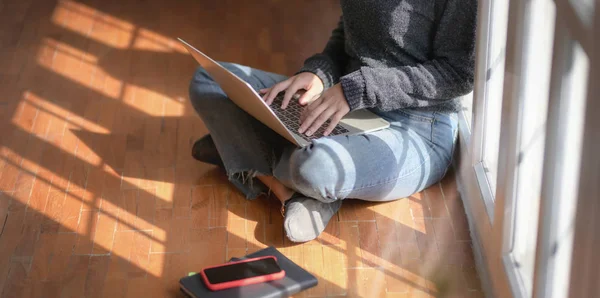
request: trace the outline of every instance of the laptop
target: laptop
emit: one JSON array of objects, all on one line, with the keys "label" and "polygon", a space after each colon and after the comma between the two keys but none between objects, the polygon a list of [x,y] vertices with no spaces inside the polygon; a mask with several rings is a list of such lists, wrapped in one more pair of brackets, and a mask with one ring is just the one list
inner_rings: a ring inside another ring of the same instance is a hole
[{"label": "laptop", "polygon": [[[298,133],[300,122],[300,115],[303,108],[296,100],[291,100],[286,110],[280,108],[284,93],[279,94],[270,106],[265,103],[257,92],[249,84],[191,45],[179,38],[178,40],[182,43],[195,60],[205,69],[234,103],[261,122],[297,146],[302,147],[309,145],[313,139],[322,138],[324,130],[329,126],[326,122],[320,129],[311,136]],[[330,135],[354,135],[383,129],[389,127],[389,122],[367,110],[357,110],[349,113],[343,118]]]}]

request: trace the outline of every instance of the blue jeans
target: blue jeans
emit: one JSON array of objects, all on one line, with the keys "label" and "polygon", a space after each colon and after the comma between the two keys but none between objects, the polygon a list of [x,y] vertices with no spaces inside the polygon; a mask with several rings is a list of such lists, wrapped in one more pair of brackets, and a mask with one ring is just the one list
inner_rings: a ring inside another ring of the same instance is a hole
[{"label": "blue jeans", "polygon": [[[451,163],[457,132],[457,113],[430,112],[408,109],[377,113],[391,123],[390,128],[360,135],[326,137],[315,140],[305,148],[296,147],[235,105],[201,67],[195,74],[190,86],[190,99],[195,109],[209,130],[225,166],[229,179],[238,179],[244,183],[250,183],[252,174],[272,175],[287,186],[307,196],[325,202],[349,198],[372,201],[388,201],[409,196],[439,181],[445,174]],[[228,69],[243,79],[257,90],[269,87],[287,77],[235,64],[221,63]],[[246,190],[247,198],[257,197],[258,193]]]}]

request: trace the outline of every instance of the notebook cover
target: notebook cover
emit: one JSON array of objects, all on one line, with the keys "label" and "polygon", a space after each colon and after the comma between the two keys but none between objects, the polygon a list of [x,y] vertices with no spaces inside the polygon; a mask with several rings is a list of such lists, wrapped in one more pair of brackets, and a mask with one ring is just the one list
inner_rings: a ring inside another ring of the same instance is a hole
[{"label": "notebook cover", "polygon": [[288,297],[302,291],[313,287],[317,285],[318,281],[315,277],[299,266],[290,260],[273,247],[269,247],[244,257],[249,258],[265,256],[275,256],[281,268],[286,271],[286,276],[280,280],[219,291],[212,291],[207,288],[199,274],[197,274],[180,279],[180,284],[182,291],[195,298],[222,298],[226,297],[249,298],[255,298],[262,297],[271,298]]}]

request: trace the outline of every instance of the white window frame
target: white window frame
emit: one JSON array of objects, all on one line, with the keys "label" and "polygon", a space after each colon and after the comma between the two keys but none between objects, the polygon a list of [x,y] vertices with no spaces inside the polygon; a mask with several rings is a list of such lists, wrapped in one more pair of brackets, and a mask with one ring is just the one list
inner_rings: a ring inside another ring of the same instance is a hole
[{"label": "white window frame", "polygon": [[[478,268],[486,293],[491,297],[523,297],[522,286],[516,278],[514,264],[510,258],[511,241],[514,228],[512,218],[508,218],[514,211],[521,113],[524,97],[519,74],[524,72],[523,61],[527,43],[527,18],[534,12],[529,9],[530,1],[518,0],[480,0],[477,39],[477,51],[476,78],[473,99],[472,127],[469,127],[464,114],[460,116],[460,128],[459,149],[455,165],[458,170],[458,182],[470,223]],[[590,11],[585,15],[568,0],[556,0],[556,25],[545,146],[545,162],[543,174],[533,290],[533,297],[560,297],[550,287],[556,279],[553,269],[556,261],[552,245],[561,240],[556,233],[556,220],[561,204],[556,187],[560,182],[560,164],[564,159],[564,149],[561,145],[561,136],[564,132],[561,124],[565,116],[560,107],[567,105],[568,97],[563,63],[565,52],[563,44],[566,32],[570,33],[570,38],[579,43],[589,57],[589,67],[585,130],[582,155],[581,171],[575,221],[569,297],[597,297],[600,292],[599,276],[593,269],[599,265],[600,234],[594,231],[600,221],[594,218],[600,213],[600,187],[600,163],[596,153],[600,151],[600,101],[592,98],[600,92],[600,84],[591,83],[600,81],[600,1],[596,0],[595,11]],[[482,162],[483,152],[486,79],[489,66],[488,47],[492,1],[510,1],[506,61],[505,79],[503,101],[501,143],[503,148],[499,156],[497,191],[495,197],[487,181]]]},{"label": "white window frame", "polygon": [[493,5],[492,0],[483,0],[479,2],[479,25],[477,31],[477,48],[476,53],[478,61],[476,71],[476,77],[473,95],[472,138],[466,141],[473,145],[469,146],[470,156],[470,162],[474,172],[474,176],[479,186],[482,198],[490,223],[494,221],[494,194],[485,172],[484,159],[484,148],[483,144],[484,140],[486,107],[488,102],[487,97],[488,94],[487,85],[490,69],[495,62],[489,53],[490,49],[490,41],[491,23],[493,19],[493,15],[492,11]]}]

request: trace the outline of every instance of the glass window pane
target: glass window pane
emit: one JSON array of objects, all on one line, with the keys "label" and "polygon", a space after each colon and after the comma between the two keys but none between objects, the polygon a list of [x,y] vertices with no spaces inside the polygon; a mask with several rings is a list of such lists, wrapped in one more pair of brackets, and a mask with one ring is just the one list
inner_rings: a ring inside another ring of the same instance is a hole
[{"label": "glass window pane", "polygon": [[530,19],[530,29],[527,37],[528,50],[525,61],[526,70],[522,80],[524,91],[524,98],[520,131],[516,197],[514,201],[514,226],[512,253],[512,258],[516,263],[517,276],[521,279],[521,284],[525,286],[524,297],[530,297],[532,292],[538,225],[538,219],[544,158],[545,134],[550,81],[554,28],[554,3],[550,0],[537,0],[532,2],[532,11],[536,11]]},{"label": "glass window pane", "polygon": [[486,103],[484,121],[483,156],[483,163],[486,170],[488,181],[491,187],[491,193],[495,194],[498,164],[498,160],[500,133],[500,124],[501,120],[504,72],[508,14],[508,1],[492,1],[492,12],[490,28],[489,55],[486,90]]}]

